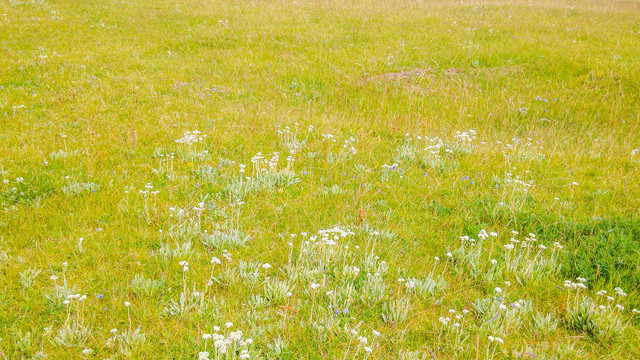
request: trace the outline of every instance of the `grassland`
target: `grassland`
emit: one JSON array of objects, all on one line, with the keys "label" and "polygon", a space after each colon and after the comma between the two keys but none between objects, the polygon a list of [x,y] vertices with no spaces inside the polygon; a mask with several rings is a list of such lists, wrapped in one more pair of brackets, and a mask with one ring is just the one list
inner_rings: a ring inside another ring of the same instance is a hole
[{"label": "grassland", "polygon": [[636,1],[207,1],[203,0],[57,1],[0,0],[0,358],[301,359],[627,359],[640,358],[640,149],[640,3]]}]

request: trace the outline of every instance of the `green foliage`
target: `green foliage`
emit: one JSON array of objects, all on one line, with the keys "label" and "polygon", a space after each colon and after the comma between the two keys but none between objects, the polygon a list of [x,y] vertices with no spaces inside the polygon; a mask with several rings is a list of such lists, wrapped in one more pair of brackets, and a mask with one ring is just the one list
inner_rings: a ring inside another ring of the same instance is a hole
[{"label": "green foliage", "polygon": [[640,283],[640,221],[634,220],[615,222],[607,221],[589,229],[583,227],[573,242],[575,250],[567,253],[566,258],[563,262],[563,272],[567,278],[583,277],[594,283],[608,284],[630,290],[637,288]]}]

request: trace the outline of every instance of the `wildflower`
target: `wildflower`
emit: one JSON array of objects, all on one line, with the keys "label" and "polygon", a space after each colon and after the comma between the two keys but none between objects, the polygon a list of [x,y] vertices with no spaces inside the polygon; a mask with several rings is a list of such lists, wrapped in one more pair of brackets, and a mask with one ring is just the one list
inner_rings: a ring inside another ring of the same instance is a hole
[{"label": "wildflower", "polygon": [[640,314],[640,310],[634,308],[634,309],[631,310],[632,313],[636,315],[639,314]]},{"label": "wildflower", "polygon": [[496,265],[497,264],[497,260],[493,259],[490,260],[490,261],[492,265]]},{"label": "wildflower", "polygon": [[211,339],[211,334],[206,333],[202,335],[202,339],[204,340]]},{"label": "wildflower", "polygon": [[82,350],[82,354],[85,355],[91,355],[93,352],[94,351],[90,348],[86,348]]},{"label": "wildflower", "polygon": [[366,337],[360,336],[356,339],[359,341],[360,345],[366,345],[368,341],[368,339]]},{"label": "wildflower", "polygon": [[372,351],[374,350],[370,347],[364,347],[365,352],[370,353],[374,352]]},{"label": "wildflower", "polygon": [[130,302],[126,301],[125,300],[124,305],[125,307],[129,307],[131,304]]},{"label": "wildflower", "polygon": [[233,340],[234,341],[238,341],[241,339],[242,335],[242,331],[238,330],[239,331],[229,333],[229,339]]},{"label": "wildflower", "polygon": [[212,257],[211,261],[209,262],[212,264],[216,264],[220,265],[222,264],[219,258],[215,257]]},{"label": "wildflower", "polygon": [[[382,334],[381,333],[375,330],[373,330],[372,333],[374,337],[378,337]],[[638,310],[633,309],[636,311]]]},{"label": "wildflower", "polygon": [[318,289],[321,285],[316,283],[312,283],[310,286],[312,290],[314,290]]},{"label": "wildflower", "polygon": [[586,279],[581,277],[577,277],[576,279],[579,283],[583,283],[587,281]]},{"label": "wildflower", "polygon": [[622,297],[626,297],[627,295],[621,288],[618,287],[614,288],[614,289],[618,295],[618,296]]},{"label": "wildflower", "polygon": [[179,265],[181,265],[183,269],[183,273],[184,272],[188,271],[189,267],[188,268],[189,263],[186,261],[181,261],[180,260]]},{"label": "wildflower", "polygon": [[225,325],[226,328],[231,328],[233,325],[233,323],[231,322],[226,322]]},{"label": "wildflower", "polygon": [[205,351],[201,352],[199,352],[198,357],[199,360],[209,360],[209,353]]},{"label": "wildflower", "polygon": [[623,311],[625,309],[623,305],[619,304],[618,304],[615,306],[618,310]]},{"label": "wildflower", "polygon": [[272,266],[268,263],[264,263],[262,266],[263,269],[267,270],[271,268]]},{"label": "wildflower", "polygon": [[497,293],[502,293],[503,290],[499,287],[497,287],[493,290]]},{"label": "wildflower", "polygon": [[218,333],[216,332],[220,331],[220,327],[218,326],[214,326],[213,328],[214,332]]}]

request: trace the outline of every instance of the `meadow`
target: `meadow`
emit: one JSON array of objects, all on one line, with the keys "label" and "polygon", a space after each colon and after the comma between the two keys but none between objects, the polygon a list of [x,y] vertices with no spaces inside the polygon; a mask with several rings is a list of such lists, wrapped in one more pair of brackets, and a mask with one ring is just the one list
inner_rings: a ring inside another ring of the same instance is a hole
[{"label": "meadow", "polygon": [[0,0],[0,359],[405,359],[640,359],[640,3],[636,0],[556,1],[263,0]]}]

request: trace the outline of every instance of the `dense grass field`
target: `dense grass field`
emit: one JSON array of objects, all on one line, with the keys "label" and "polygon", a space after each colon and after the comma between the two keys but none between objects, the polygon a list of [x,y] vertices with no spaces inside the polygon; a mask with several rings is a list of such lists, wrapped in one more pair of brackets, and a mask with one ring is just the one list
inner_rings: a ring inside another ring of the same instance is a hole
[{"label": "dense grass field", "polygon": [[0,359],[407,359],[640,359],[640,136],[640,2],[634,0],[570,1],[400,1],[35,0],[0,0]]}]

